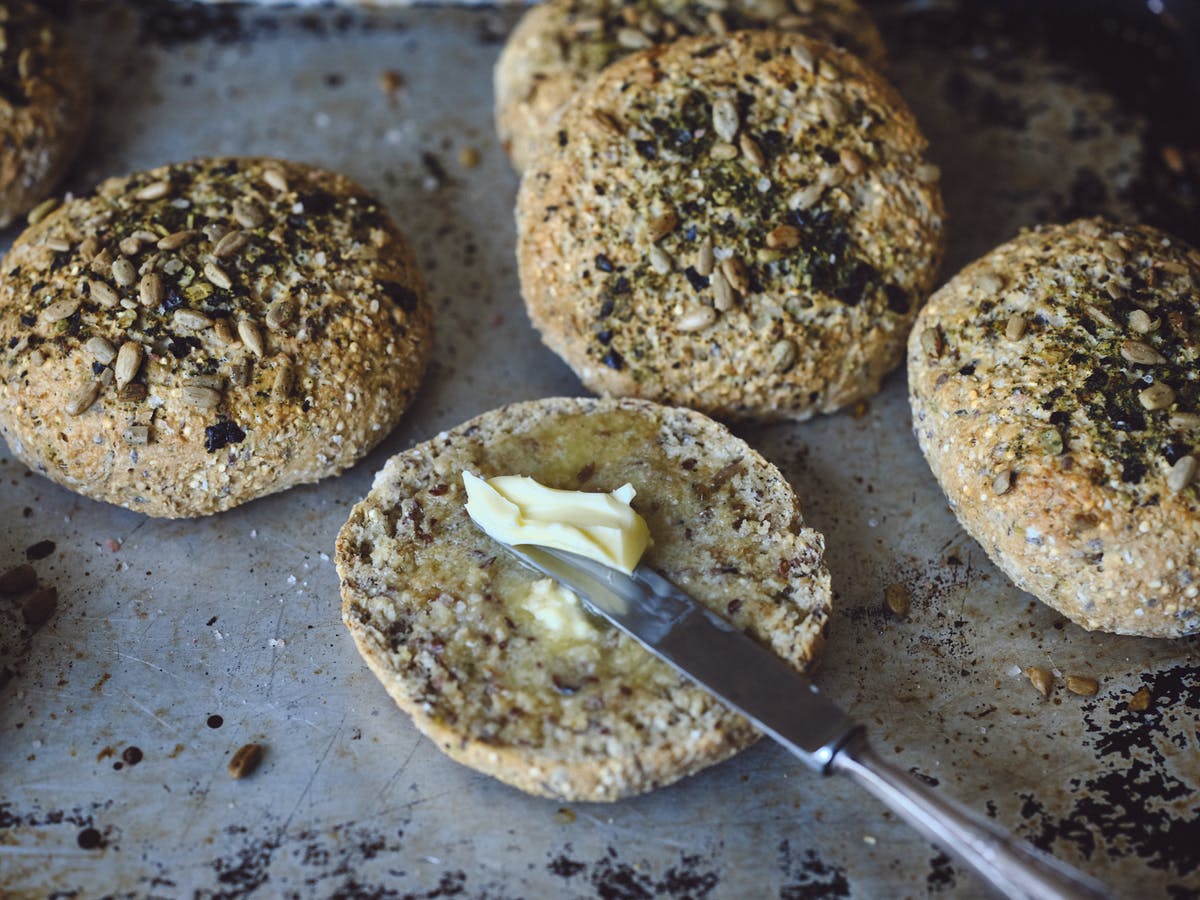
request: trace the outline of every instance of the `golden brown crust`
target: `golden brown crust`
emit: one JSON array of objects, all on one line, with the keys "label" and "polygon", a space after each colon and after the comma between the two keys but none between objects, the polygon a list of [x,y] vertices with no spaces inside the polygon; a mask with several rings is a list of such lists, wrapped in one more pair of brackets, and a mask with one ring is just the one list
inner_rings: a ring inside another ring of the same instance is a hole
[{"label": "golden brown crust", "polygon": [[60,28],[35,3],[10,0],[0,4],[0,25],[4,40],[0,48],[0,227],[4,227],[46,197],[66,172],[80,145],[91,115],[90,92],[75,54],[67,44]]},{"label": "golden brown crust", "polygon": [[337,540],[337,565],[342,581],[343,617],[366,661],[402,709],[451,757],[529,792],[575,800],[610,800],[663,785],[731,755],[758,737],[750,726],[615,630],[599,624],[594,640],[555,644],[519,604],[536,577],[517,563],[467,518],[461,474],[528,474],[555,488],[605,491],[630,481],[639,493],[632,504],[648,522],[654,542],[645,561],[803,671],[810,666],[821,644],[831,598],[820,535],[804,527],[795,496],[779,471],[722,427],[697,413],[636,400],[552,399],[516,404],[489,412],[396,457],[377,475],[372,492],[353,511]]},{"label": "golden brown crust", "polygon": [[909,379],[915,431],[922,448],[962,524],[1015,582],[1087,629],[1174,638],[1200,630],[1200,498],[1194,474],[1200,427],[1200,294],[1200,254],[1160,231],[1093,219],[1028,231],[964,269],[930,299],[909,340]]},{"label": "golden brown crust", "polygon": [[905,335],[935,276],[944,244],[936,168],[923,161],[926,144],[904,102],[886,82],[844,51],[794,35],[742,32],[725,39],[691,38],[628,57],[609,68],[563,112],[559,141],[542,153],[523,177],[517,208],[520,278],[527,309],[547,345],[566,360],[591,390],[690,406],[723,418],[800,419],[844,406],[877,390],[883,375],[902,359]]},{"label": "golden brown crust", "polygon": [[882,69],[887,55],[879,32],[868,13],[854,0],[739,0],[710,4],[691,0],[637,0],[617,3],[612,0],[551,0],[529,8],[509,37],[495,68],[496,124],[500,139],[518,171],[527,168],[539,145],[555,136],[555,118],[565,103],[605,67],[636,50],[684,37],[759,29],[796,32],[823,39],[854,52],[871,65]]},{"label": "golden brown crust", "polygon": [[297,163],[255,158],[228,158],[177,164],[103,182],[93,195],[68,202],[22,233],[7,256],[0,277],[0,431],[15,454],[38,471],[80,493],[156,516],[196,516],[224,510],[255,497],[338,473],[389,433],[412,398],[428,357],[430,317],[421,280],[404,239],[380,205],[346,177]]}]

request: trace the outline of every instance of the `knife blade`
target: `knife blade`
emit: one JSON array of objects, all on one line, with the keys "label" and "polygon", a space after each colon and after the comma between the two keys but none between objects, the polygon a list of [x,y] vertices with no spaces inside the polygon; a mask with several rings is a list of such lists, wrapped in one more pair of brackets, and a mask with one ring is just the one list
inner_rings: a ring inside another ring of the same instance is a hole
[{"label": "knife blade", "polygon": [[938,793],[908,773],[882,759],[871,748],[864,728],[820,693],[810,680],[652,569],[642,564],[630,575],[574,553],[551,547],[500,544],[529,567],[559,582],[580,597],[587,609],[608,621],[750,721],[817,772],[848,775],[909,822],[918,831],[977,873],[998,896],[1019,900],[1103,900],[1112,896],[1103,884],[1023,842],[971,810]]}]

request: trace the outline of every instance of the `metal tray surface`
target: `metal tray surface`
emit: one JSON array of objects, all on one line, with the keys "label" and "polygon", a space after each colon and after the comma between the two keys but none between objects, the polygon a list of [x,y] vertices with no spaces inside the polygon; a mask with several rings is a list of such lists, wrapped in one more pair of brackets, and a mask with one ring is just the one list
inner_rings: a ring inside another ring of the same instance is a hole
[{"label": "metal tray surface", "polygon": [[[980,896],[981,886],[849,783],[811,775],[769,742],[665,790],[611,805],[568,805],[527,796],[451,762],[413,728],[361,662],[340,620],[338,582],[330,557],[336,532],[388,456],[503,402],[581,392],[575,377],[538,343],[518,299],[511,211],[516,183],[491,129],[491,67],[517,10],[276,10],[143,3],[66,5],[100,92],[94,133],[67,186],[79,190],[103,177],[193,155],[264,152],[344,170],[381,196],[413,239],[437,308],[436,361],[413,411],[379,449],[346,475],[199,521],[160,521],[80,498],[29,472],[0,446],[0,570],[33,556],[40,580],[59,589],[58,612],[36,632],[24,627],[16,603],[0,600],[0,892],[10,896],[811,897]],[[957,525],[911,437],[902,372],[868,405],[807,423],[742,430],[794,482],[810,522],[826,534],[837,605],[818,683],[868,725],[880,750],[931,783],[1131,896],[1200,897],[1200,669],[1197,639],[1158,641],[1086,633],[1014,588]],[[943,171],[952,238],[947,273],[1030,223],[1094,211],[1150,219],[1196,236],[1196,146],[1171,136],[1185,106],[1171,81],[1135,81],[1130,56],[1114,82],[1062,49],[1060,23],[896,2],[877,6],[894,55],[892,74],[923,122]],[[239,782],[225,772],[231,753],[251,740],[268,747],[260,769]],[[1119,21],[1088,17],[1119,48],[1142,38]],[[1046,700],[1020,671],[1034,665],[1054,670],[1055,686]],[[1100,692],[1089,699],[1064,689],[1065,674],[1097,678]],[[898,584],[912,602],[906,617],[890,612],[883,599]],[[1129,701],[1144,688],[1150,703],[1139,711]]]}]

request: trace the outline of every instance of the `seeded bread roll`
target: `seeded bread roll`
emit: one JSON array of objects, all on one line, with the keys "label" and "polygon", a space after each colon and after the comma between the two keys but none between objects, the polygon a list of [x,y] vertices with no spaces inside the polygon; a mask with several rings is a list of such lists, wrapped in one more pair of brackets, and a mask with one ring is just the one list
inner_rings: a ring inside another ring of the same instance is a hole
[{"label": "seeded bread roll", "polygon": [[547,345],[564,359],[591,390],[690,406],[725,419],[801,419],[845,405],[877,391],[883,375],[901,360],[907,330],[931,287],[943,251],[942,212],[936,169],[924,160],[925,144],[906,105],[891,87],[847,52],[798,36],[744,31],[725,39],[691,38],[638,53],[609,68],[564,110],[557,139],[524,174],[517,204],[521,287],[530,317]]},{"label": "seeded bread roll", "polygon": [[803,524],[796,498],[781,473],[726,429],[697,413],[634,400],[551,399],[512,405],[483,415],[391,459],[338,535],[337,564],[342,581],[343,617],[367,663],[415,724],[452,758],[531,793],[579,801],[611,800],[664,785],[734,754],[758,737],[749,724],[599,619],[583,638],[550,629],[522,604],[538,576],[523,567],[473,523],[465,511],[464,469],[486,477],[524,473],[553,488],[607,492],[629,481],[638,492],[632,506],[647,520],[653,543],[643,560],[802,671],[810,666],[822,642],[830,605],[829,577],[822,561],[823,538]]},{"label": "seeded bread roll", "polygon": [[1158,230],[1093,219],[1028,231],[964,269],[930,299],[909,340],[909,378],[915,433],[960,522],[1015,583],[1087,629],[1157,637],[1176,637],[1200,631],[1200,498],[1195,478],[1200,425],[1200,253]]},{"label": "seeded bread roll", "polygon": [[380,205],[345,177],[303,165],[270,159],[228,158],[172,165],[102,183],[93,195],[69,201],[20,235],[0,272],[0,433],[17,456],[48,477],[82,494],[156,516],[197,516],[224,510],[253,498],[335,474],[356,461],[391,430],[413,397],[428,356],[430,318],[422,283],[405,240]]},{"label": "seeded bread roll", "polygon": [[517,170],[525,170],[539,145],[554,139],[556,116],[565,103],[605,67],[632,52],[685,36],[722,35],[735,30],[765,29],[804,33],[850,49],[874,66],[882,68],[886,56],[883,41],[871,17],[853,0],[736,0],[721,2],[697,0],[553,0],[530,7],[507,41],[495,68],[496,122],[500,138]]},{"label": "seeded bread roll", "polygon": [[57,24],[35,3],[24,0],[8,0],[0,4],[0,227],[5,227],[48,195],[63,175],[78,150],[91,114],[90,95],[76,55],[69,49]]}]

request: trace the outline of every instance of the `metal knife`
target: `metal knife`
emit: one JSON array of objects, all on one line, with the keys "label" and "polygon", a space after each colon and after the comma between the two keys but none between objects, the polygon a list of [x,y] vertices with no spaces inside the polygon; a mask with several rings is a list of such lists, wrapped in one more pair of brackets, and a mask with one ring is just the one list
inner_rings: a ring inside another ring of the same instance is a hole
[{"label": "metal knife", "polygon": [[575,592],[588,607],[749,720],[818,773],[849,775],[943,850],[976,872],[1001,897],[1025,900],[1048,898],[1112,898],[1106,886],[1031,846],[879,757],[870,746],[864,729],[822,695],[808,679],[653,570],[640,565],[631,576],[571,552],[531,545],[503,546],[519,560]]}]

